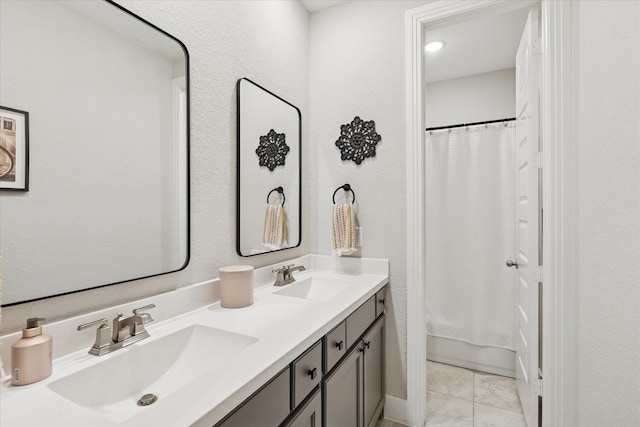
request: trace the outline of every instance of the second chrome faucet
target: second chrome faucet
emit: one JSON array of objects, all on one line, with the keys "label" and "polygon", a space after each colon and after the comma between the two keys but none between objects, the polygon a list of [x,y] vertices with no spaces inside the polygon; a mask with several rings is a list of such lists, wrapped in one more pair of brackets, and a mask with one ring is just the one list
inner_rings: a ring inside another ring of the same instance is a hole
[{"label": "second chrome faucet", "polygon": [[140,311],[154,308],[156,304],[150,304],[133,310],[133,315],[126,318],[122,319],[123,314],[119,312],[113,320],[112,327],[109,326],[109,321],[105,318],[77,326],[78,331],[94,326],[99,325],[96,331],[96,336],[95,341],[88,353],[99,356],[106,354],[149,337],[148,332],[143,325],[154,320],[149,313],[140,313]]}]

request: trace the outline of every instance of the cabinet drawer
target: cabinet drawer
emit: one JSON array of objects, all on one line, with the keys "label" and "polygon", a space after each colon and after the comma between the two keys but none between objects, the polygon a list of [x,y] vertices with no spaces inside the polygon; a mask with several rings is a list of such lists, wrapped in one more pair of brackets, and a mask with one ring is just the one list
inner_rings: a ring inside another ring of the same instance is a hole
[{"label": "cabinet drawer", "polygon": [[259,425],[277,427],[290,414],[290,369],[287,367],[263,387],[248,399],[241,405],[226,419],[216,425],[216,427],[243,427]]},{"label": "cabinet drawer", "polygon": [[321,380],[322,376],[322,342],[319,341],[306,352],[295,360],[292,364],[292,397],[291,408],[293,409],[301,403],[305,398]]},{"label": "cabinet drawer", "polygon": [[385,286],[385,287],[377,292],[375,296],[376,304],[376,318],[378,317],[384,312],[385,308],[386,298],[387,286]]},{"label": "cabinet drawer", "polygon": [[344,321],[339,324],[339,325],[326,335],[324,345],[324,372],[325,374],[330,371],[333,367],[346,353],[347,344],[346,341],[346,325]]},{"label": "cabinet drawer", "polygon": [[300,407],[291,417],[291,418],[280,427],[322,427],[322,400],[319,386],[315,391]]},{"label": "cabinet drawer", "polygon": [[373,322],[376,317],[376,310],[375,295],[370,298],[355,311],[346,318],[346,330],[347,348],[351,348],[352,345],[356,343],[358,339]]}]

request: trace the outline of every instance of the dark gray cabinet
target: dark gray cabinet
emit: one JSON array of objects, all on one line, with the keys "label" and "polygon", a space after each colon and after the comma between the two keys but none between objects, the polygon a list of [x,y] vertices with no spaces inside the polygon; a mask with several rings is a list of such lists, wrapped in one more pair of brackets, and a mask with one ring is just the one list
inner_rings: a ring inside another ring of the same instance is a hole
[{"label": "dark gray cabinet", "polygon": [[290,414],[290,371],[288,366],[259,390],[227,417],[217,424],[216,427],[245,427],[250,426],[259,427],[272,427],[277,426]]},{"label": "dark gray cabinet", "polygon": [[344,359],[323,380],[324,405],[323,416],[324,427],[370,427],[375,425],[382,408],[384,392],[383,381],[383,368],[384,348],[383,337],[384,315],[382,313],[364,336],[360,338]]},{"label": "dark gray cabinet", "polygon": [[321,427],[322,402],[320,389],[318,386],[316,389],[298,409],[291,417],[291,419],[283,423],[281,427]]},{"label": "dark gray cabinet", "polygon": [[385,308],[386,300],[386,294],[387,288],[385,285],[385,287],[377,292],[375,296],[376,306],[376,317],[377,317],[384,312]]},{"label": "dark gray cabinet", "polygon": [[291,408],[295,409],[309,394],[320,382],[322,377],[322,342],[320,340],[300,356],[291,364],[292,370],[292,404]]},{"label": "dark gray cabinet", "polygon": [[217,424],[213,427],[374,427],[382,408],[384,392],[383,377],[384,344],[383,339],[385,287],[363,304],[326,335],[293,361],[287,367]]},{"label": "dark gray cabinet", "polygon": [[375,294],[346,318],[346,332],[347,348],[350,349],[360,338],[365,331],[371,324],[376,317],[376,311]]},{"label": "dark gray cabinet", "polygon": [[324,408],[323,426],[340,427],[340,426],[357,427],[362,427],[361,400],[362,393],[363,357],[363,353],[359,349],[356,351],[351,351],[349,354],[323,382]]},{"label": "dark gray cabinet", "polygon": [[383,375],[383,363],[384,355],[383,334],[384,316],[381,316],[375,324],[363,338],[362,343],[364,350],[363,373],[363,402],[364,426],[375,426],[378,417],[382,409],[384,392]]},{"label": "dark gray cabinet", "polygon": [[323,372],[327,374],[346,353],[347,349],[346,342],[346,324],[344,320],[324,337],[324,367]]}]

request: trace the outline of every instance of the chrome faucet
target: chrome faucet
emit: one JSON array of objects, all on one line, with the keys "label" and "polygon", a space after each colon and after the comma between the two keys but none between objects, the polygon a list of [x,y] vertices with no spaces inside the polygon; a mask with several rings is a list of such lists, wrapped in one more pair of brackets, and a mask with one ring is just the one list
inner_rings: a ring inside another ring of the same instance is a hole
[{"label": "chrome faucet", "polygon": [[113,320],[113,326],[110,328],[108,320],[105,318],[77,326],[77,331],[83,330],[92,326],[99,325],[97,329],[95,342],[89,351],[90,354],[101,356],[149,337],[148,332],[143,325],[154,320],[149,313],[139,313],[139,311],[154,308],[155,304],[148,305],[133,310],[133,315],[126,318],[122,319],[123,314],[119,312]]},{"label": "chrome faucet", "polygon": [[293,265],[283,266],[280,268],[274,269],[273,272],[276,273],[276,279],[273,286],[283,286],[291,283],[295,281],[292,273],[296,271],[304,271],[305,267],[301,265],[297,266]]}]

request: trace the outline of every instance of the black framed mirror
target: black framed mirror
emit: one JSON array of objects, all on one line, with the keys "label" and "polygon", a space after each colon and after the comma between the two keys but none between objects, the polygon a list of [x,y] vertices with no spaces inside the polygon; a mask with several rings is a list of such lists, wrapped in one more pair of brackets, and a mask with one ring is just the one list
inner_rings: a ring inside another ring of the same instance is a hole
[{"label": "black framed mirror", "polygon": [[186,47],[176,38],[111,1],[104,0],[76,1],[0,1],[0,104],[29,113],[29,193],[0,191],[0,249],[2,253],[3,307],[182,270],[189,262],[189,59]]},{"label": "black framed mirror", "polygon": [[301,114],[299,109],[282,98],[247,78],[240,78],[236,84],[237,102],[237,225],[236,248],[239,255],[246,257],[300,246],[302,230],[301,209]]}]

